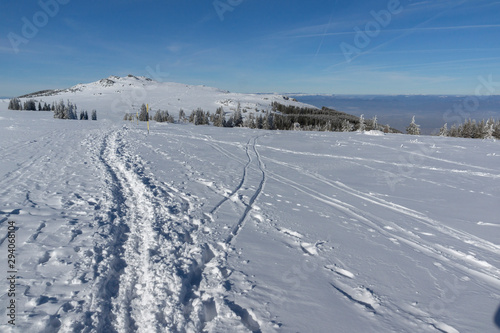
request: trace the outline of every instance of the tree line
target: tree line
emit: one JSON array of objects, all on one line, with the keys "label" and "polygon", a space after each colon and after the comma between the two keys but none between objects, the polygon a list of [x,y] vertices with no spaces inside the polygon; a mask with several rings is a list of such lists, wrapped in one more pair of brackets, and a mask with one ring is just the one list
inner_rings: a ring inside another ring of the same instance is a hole
[{"label": "tree line", "polygon": [[[77,120],[77,119],[84,120],[89,120],[88,112],[85,110],[81,110],[78,117],[78,110],[77,106],[68,100],[66,105],[62,99],[59,103],[55,104],[54,114],[54,118],[58,119],[62,119]],[[92,109],[91,118],[93,120],[97,120],[97,111]]]},{"label": "tree line", "polygon": [[18,98],[14,98],[9,101],[8,109],[11,110],[16,110],[37,111],[53,111],[55,107],[55,105],[51,105],[44,102],[43,106],[41,101],[38,102],[32,99],[27,100],[23,104],[22,101]]},{"label": "tree line", "polygon": [[[58,103],[54,102],[51,104],[44,103],[42,106],[42,101],[38,101],[31,99],[27,100],[23,103],[19,98],[14,98],[9,101],[8,110],[43,111],[54,111],[54,118],[58,119],[83,120],[89,120],[89,116],[87,110],[81,110],[78,114],[78,110],[77,105],[68,100],[66,104],[62,99]],[[91,114],[90,119],[97,120],[97,110],[92,110]]]},{"label": "tree line", "polygon": [[478,121],[469,119],[458,125],[454,124],[448,129],[447,123],[440,129],[439,136],[457,137],[466,138],[489,139],[500,139],[500,120],[495,121],[492,117],[491,119]]},{"label": "tree line", "polygon": [[[372,119],[365,120],[363,116],[358,117],[334,110],[325,107],[321,109],[303,107],[287,106],[273,101],[272,106],[272,112],[268,111],[260,114],[250,113],[244,118],[242,114],[248,112],[238,104],[235,111],[228,115],[222,107],[217,108],[216,113],[211,113],[200,108],[192,111],[188,117],[182,109],[179,111],[179,122],[188,122],[198,125],[212,125],[218,127],[246,127],[255,129],[278,130],[297,130],[320,131],[341,131],[345,132],[356,131],[380,130],[389,133],[401,133],[388,125],[381,126],[377,122],[377,116]],[[138,114],[126,113],[123,120],[132,120],[137,119],[141,121],[154,120],[160,122],[174,122],[174,118],[166,111],[157,110],[154,117],[147,114],[146,106],[143,104]]]}]

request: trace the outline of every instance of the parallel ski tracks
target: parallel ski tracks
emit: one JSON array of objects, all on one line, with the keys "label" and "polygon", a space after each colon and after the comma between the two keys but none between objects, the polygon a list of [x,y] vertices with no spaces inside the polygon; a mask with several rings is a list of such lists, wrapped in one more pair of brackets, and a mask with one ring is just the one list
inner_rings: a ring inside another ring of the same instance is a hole
[{"label": "parallel ski tracks", "polygon": [[[269,171],[269,177],[283,184],[290,186],[298,191],[348,214],[359,221],[372,228],[385,237],[395,239],[434,259],[451,268],[459,270],[464,274],[474,275],[484,287],[494,290],[500,290],[500,270],[492,265],[486,264],[474,258],[437,244],[433,241],[429,241],[405,229],[394,222],[388,221],[357,207],[296,182],[288,178]],[[338,191],[380,206],[430,227],[445,237],[450,237],[456,240],[491,253],[497,253],[499,249],[497,245],[469,234],[440,224],[436,221],[418,212],[399,205],[393,204],[381,199],[366,195],[339,182],[333,182],[312,173],[289,166],[302,174],[336,189]],[[268,158],[272,162],[282,164],[281,162]]]},{"label": "parallel ski tracks", "polygon": [[[240,232],[243,227],[246,220],[250,212],[254,207],[255,202],[263,191],[266,181],[266,175],[265,166],[257,149],[256,144],[258,137],[251,138],[251,148],[257,159],[257,165],[259,170],[261,174],[261,179],[254,193],[250,199],[243,213],[238,221],[235,225],[230,235],[227,237],[226,242],[227,244],[231,244],[233,240]],[[247,155],[249,158],[249,163],[252,163],[252,159],[248,149],[248,143],[247,145]],[[246,180],[246,176],[242,180],[241,186],[239,187],[240,189],[242,185]],[[245,166],[245,176],[246,174],[246,169],[248,169],[249,164]],[[236,193],[238,189],[234,191]]]}]

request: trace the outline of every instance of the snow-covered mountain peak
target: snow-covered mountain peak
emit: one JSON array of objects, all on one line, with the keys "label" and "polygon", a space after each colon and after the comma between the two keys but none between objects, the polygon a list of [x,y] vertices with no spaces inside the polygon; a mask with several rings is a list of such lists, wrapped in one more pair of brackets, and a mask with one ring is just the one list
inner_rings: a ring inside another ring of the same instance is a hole
[{"label": "snow-covered mountain peak", "polygon": [[186,112],[200,108],[206,111],[215,112],[217,108],[222,107],[227,114],[237,110],[238,104],[245,114],[266,112],[272,109],[272,103],[276,101],[282,104],[300,106],[315,107],[301,103],[282,95],[272,94],[252,94],[232,93],[228,91],[202,85],[193,85],[171,82],[159,82],[147,77],[130,74],[124,77],[114,75],[89,83],[81,83],[67,89],[46,91],[25,95],[21,99],[34,99],[39,102],[50,104],[62,100],[68,100],[75,104],[81,109],[89,110],[96,109],[102,118],[122,119],[125,113],[136,112],[142,104],[148,104],[152,110],[167,110],[174,116],[182,109]]}]

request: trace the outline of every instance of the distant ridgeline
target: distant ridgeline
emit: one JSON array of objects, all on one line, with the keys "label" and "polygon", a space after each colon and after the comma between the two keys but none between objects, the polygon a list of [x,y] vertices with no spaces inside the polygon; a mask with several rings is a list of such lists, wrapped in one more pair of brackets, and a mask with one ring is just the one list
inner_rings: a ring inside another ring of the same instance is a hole
[{"label": "distant ridgeline", "polygon": [[[65,104],[63,100],[58,103],[53,102],[52,104],[48,104],[40,100],[40,101],[32,99],[26,100],[23,104],[19,98],[14,98],[9,101],[8,110],[31,111],[54,111],[54,118],[58,119],[83,120],[89,120],[88,112],[82,109],[78,116],[77,106],[69,101]],[[91,118],[93,120],[97,120],[97,111],[92,109]]]}]

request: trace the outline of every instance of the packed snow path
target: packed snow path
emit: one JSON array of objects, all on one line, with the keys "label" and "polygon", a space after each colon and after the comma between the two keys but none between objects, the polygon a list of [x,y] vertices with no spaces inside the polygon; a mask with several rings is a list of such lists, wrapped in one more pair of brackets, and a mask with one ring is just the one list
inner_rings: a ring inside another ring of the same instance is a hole
[{"label": "packed snow path", "polygon": [[[500,303],[500,175],[498,142],[396,135],[373,136],[356,133],[271,132],[245,129],[221,129],[203,126],[154,124],[149,137],[142,125],[24,119],[16,116],[2,121],[8,138],[1,143],[0,250],[7,262],[8,221],[16,222],[16,327],[9,326],[6,307],[2,307],[0,331],[55,332],[346,332],[365,331],[388,332],[496,332],[494,317]],[[6,278],[1,281],[0,303],[7,304],[10,300]]]}]

